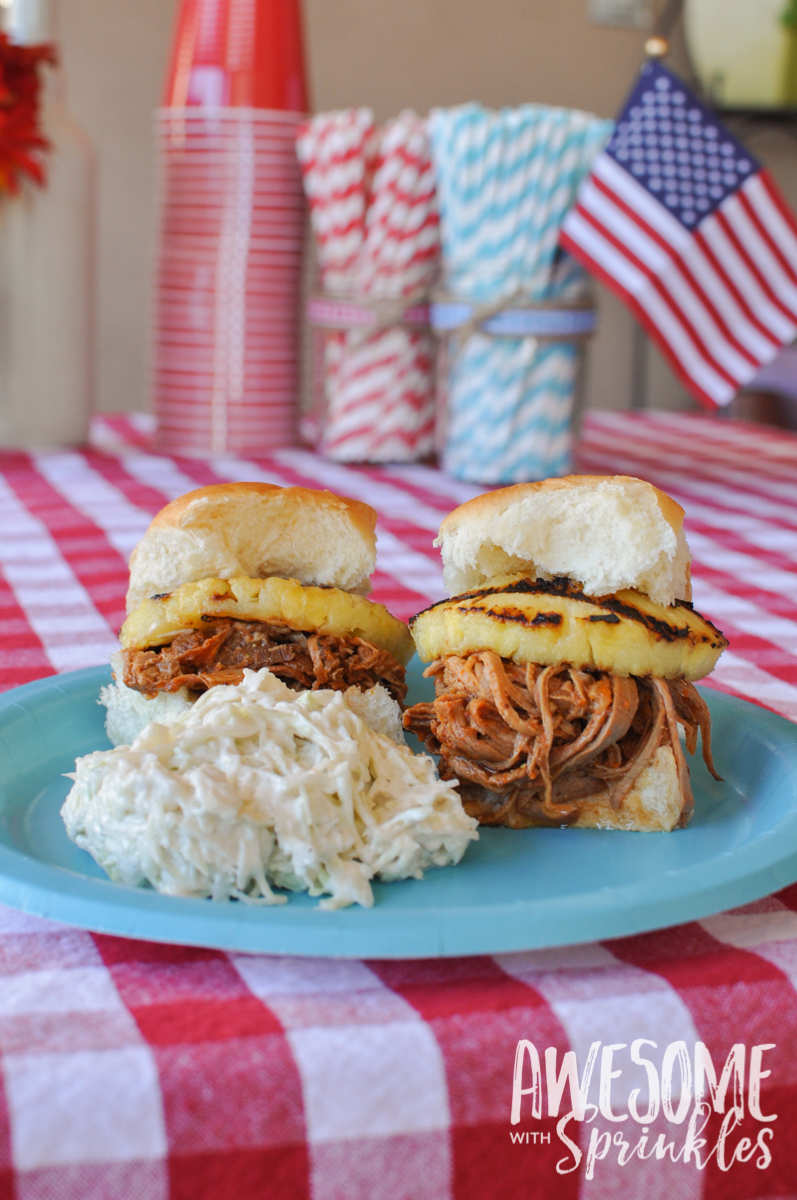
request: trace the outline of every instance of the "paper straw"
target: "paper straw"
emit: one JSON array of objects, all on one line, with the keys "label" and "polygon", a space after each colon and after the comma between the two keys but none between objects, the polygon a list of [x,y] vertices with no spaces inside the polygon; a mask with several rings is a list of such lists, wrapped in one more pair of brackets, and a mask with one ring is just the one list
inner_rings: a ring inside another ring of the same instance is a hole
[{"label": "paper straw", "polygon": [[[557,249],[559,227],[595,154],[608,136],[612,125],[578,112],[531,105],[495,113],[470,105],[431,113],[430,129],[438,190],[445,289],[475,303],[496,302],[521,292],[533,300],[571,299],[583,290],[585,276],[571,264],[565,272],[556,269],[561,257]],[[570,417],[578,359],[574,345],[550,344],[537,346],[533,339],[499,338],[475,334],[453,358],[448,385],[447,433],[442,465],[455,477],[480,482],[511,482],[565,473],[570,464]]]},{"label": "paper straw", "polygon": [[[377,134],[365,109],[347,114],[324,114],[310,122],[297,144],[318,245],[323,284],[327,291],[379,299],[399,299],[429,287],[438,271],[439,252],[438,221],[433,173],[425,123],[412,112],[404,112]],[[370,335],[342,331],[327,335],[324,358],[327,411],[320,448],[329,456],[341,461],[411,461],[432,452],[434,421],[433,347],[431,334],[396,327]]]}]

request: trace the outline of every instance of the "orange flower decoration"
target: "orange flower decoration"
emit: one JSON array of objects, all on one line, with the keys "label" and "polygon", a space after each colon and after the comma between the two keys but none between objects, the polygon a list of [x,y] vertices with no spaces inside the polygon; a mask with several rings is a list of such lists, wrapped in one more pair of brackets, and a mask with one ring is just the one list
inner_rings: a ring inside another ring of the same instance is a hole
[{"label": "orange flower decoration", "polygon": [[45,184],[45,171],[40,157],[51,146],[39,128],[40,64],[56,65],[57,59],[55,48],[48,44],[24,46],[13,43],[0,31],[0,192],[18,193],[20,186],[20,177],[25,174],[39,185]]}]

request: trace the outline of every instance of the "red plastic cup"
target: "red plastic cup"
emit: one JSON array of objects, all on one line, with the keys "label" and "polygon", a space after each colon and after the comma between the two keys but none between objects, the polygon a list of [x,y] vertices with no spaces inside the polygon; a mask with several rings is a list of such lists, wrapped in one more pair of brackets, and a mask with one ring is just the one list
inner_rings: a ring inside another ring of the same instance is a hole
[{"label": "red plastic cup", "polygon": [[173,53],[166,82],[164,106],[156,115],[155,134],[163,180],[153,371],[158,444],[170,450],[191,453],[237,451],[264,452],[295,442],[298,394],[299,302],[305,205],[294,141],[301,114],[307,111],[299,0],[181,0]]},{"label": "red plastic cup", "polygon": [[299,0],[183,0],[178,17],[174,48],[166,81],[164,104],[168,107],[246,107],[304,113],[308,109]]}]

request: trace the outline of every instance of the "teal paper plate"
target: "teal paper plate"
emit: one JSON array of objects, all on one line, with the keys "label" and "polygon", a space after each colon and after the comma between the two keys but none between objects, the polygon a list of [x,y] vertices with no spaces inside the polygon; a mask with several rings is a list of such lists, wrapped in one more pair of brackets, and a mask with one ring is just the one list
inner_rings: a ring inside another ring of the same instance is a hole
[{"label": "teal paper plate", "polygon": [[[486,828],[457,867],[431,870],[424,880],[374,885],[375,906],[320,913],[308,896],[292,894],[287,905],[269,908],[168,897],[111,883],[90,857],[68,840],[58,811],[71,784],[62,775],[73,768],[75,757],[107,745],[97,694],[109,677],[108,668],[93,668],[32,683],[0,695],[0,900],[23,910],[104,933],[215,948],[295,955],[376,958],[487,954],[612,938],[696,919],[758,898],[797,880],[797,726],[754,705],[708,690],[704,694],[713,712],[715,760],[726,782],[715,783],[699,760],[691,762],[697,809],[689,828],[668,835],[560,829],[517,831]],[[412,702],[430,691],[416,658],[410,668]]]}]

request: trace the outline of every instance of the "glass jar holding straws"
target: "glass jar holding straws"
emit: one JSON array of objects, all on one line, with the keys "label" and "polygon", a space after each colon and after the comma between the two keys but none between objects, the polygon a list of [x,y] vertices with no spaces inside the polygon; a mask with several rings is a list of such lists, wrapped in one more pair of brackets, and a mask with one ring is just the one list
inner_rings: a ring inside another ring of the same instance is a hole
[{"label": "glass jar holding straws", "polygon": [[309,302],[308,317],[313,328],[315,396],[312,415],[303,422],[303,432],[330,459],[355,462],[410,462],[432,453],[434,436],[434,343],[428,324],[428,293],[439,272],[439,243],[436,198],[426,122],[409,110],[378,128],[369,109],[316,114],[301,132],[296,144],[315,237],[320,294]]},{"label": "glass jar holding straws", "polygon": [[579,432],[583,402],[584,343],[596,330],[596,313],[592,297],[586,291],[578,299],[534,302],[518,295],[496,303],[478,305],[439,293],[430,307],[430,322],[439,338],[436,447],[444,469],[456,478],[485,483],[512,483],[566,474],[571,468],[571,441]]},{"label": "glass jar holding straws", "polygon": [[373,301],[315,295],[308,300],[306,314],[311,331],[312,381],[312,406],[303,423],[302,434],[328,457],[344,461],[396,462],[417,460],[432,453],[434,438],[434,344],[429,321],[429,306],[427,298]]}]

